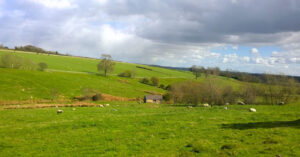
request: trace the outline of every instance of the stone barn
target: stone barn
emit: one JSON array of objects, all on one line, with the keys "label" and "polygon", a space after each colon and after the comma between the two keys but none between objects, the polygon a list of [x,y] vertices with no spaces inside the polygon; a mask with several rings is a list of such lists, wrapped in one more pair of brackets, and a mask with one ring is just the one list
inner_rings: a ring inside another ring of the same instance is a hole
[{"label": "stone barn", "polygon": [[146,95],[144,98],[144,103],[160,103],[163,99],[162,95]]}]

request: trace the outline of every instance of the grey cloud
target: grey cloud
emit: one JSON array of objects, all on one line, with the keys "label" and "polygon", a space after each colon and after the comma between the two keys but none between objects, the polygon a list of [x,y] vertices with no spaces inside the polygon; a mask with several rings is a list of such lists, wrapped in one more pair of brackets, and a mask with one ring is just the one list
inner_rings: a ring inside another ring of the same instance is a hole
[{"label": "grey cloud", "polygon": [[[282,50],[279,54],[274,55],[272,59],[264,59],[273,66],[284,67],[282,60],[287,64],[291,64],[289,73],[294,73],[298,64],[299,67],[300,49],[300,1],[294,0],[274,0],[270,1],[252,0],[237,1],[227,0],[205,0],[201,1],[193,0],[168,0],[164,1],[154,0],[141,1],[137,0],[111,0],[101,3],[97,0],[86,1],[70,0],[70,4],[77,7],[57,8],[32,2],[32,0],[8,0],[0,2],[0,43],[10,46],[32,44],[51,50],[57,50],[64,53],[94,57],[99,57],[101,53],[111,53],[115,59],[126,61],[153,64],[177,66],[189,66],[196,64],[207,66],[220,66],[224,69],[232,67],[255,73],[262,65],[257,65],[253,62],[248,62],[249,59],[237,55],[240,65],[235,67],[234,57],[211,53],[210,49],[226,45],[249,45],[253,47],[271,45],[281,46]],[[224,56],[228,58],[227,65],[222,63]],[[276,68],[283,70],[285,68]]]}]

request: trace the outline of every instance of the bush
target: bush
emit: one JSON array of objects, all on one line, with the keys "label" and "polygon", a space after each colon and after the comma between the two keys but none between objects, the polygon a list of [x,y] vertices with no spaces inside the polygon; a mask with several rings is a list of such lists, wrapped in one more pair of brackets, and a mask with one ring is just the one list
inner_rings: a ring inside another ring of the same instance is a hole
[{"label": "bush", "polygon": [[171,85],[167,85],[165,88],[165,90],[171,90]]},{"label": "bush", "polygon": [[102,99],[102,94],[100,93],[96,93],[96,94],[92,96],[92,100],[94,101],[98,101]]},{"label": "bush", "polygon": [[151,81],[153,86],[158,86],[159,82],[159,78],[155,77],[151,77]]},{"label": "bush", "polygon": [[118,76],[123,77],[125,77],[134,78],[136,74],[135,71],[126,70],[125,72],[119,74]]},{"label": "bush", "polygon": [[163,95],[163,100],[166,101],[170,101],[171,100],[171,96],[170,93],[167,93]]},{"label": "bush", "polygon": [[149,79],[145,77],[145,78],[140,79],[140,82],[145,84],[149,84],[150,80]]},{"label": "bush", "polygon": [[246,104],[252,104],[256,103],[257,90],[255,86],[253,85],[247,84],[249,85],[244,85],[243,90],[241,96],[241,97]]},{"label": "bush", "polygon": [[165,89],[165,88],[164,84],[160,84],[159,88]]},{"label": "bush", "polygon": [[175,102],[173,103],[178,103],[193,104],[197,106],[200,103],[208,103],[211,105],[224,105],[227,103],[232,103],[235,101],[236,95],[233,91],[231,86],[224,87],[222,88],[218,86],[216,86],[212,80],[208,80],[207,82],[203,83],[201,83],[190,81],[173,84],[170,90],[169,89],[170,98]]},{"label": "bush", "polygon": [[0,63],[1,67],[5,68],[20,69],[32,70],[36,69],[36,64],[29,59],[25,59],[21,57],[13,55],[14,54],[5,54],[1,57],[1,61]]},{"label": "bush", "polygon": [[22,58],[11,54],[4,54],[1,58],[1,66],[5,68],[19,69],[23,65],[23,61]]},{"label": "bush", "polygon": [[42,62],[38,64],[40,72],[41,71],[46,71],[44,70],[48,68],[48,65],[46,63]]}]

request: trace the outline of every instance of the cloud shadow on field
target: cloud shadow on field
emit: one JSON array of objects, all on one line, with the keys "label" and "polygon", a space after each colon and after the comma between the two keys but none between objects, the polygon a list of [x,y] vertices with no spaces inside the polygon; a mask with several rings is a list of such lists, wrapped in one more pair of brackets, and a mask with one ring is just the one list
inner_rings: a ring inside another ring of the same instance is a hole
[{"label": "cloud shadow on field", "polygon": [[298,120],[290,121],[277,121],[263,122],[245,123],[238,123],[226,124],[222,124],[222,128],[229,129],[233,129],[244,130],[249,129],[266,128],[270,128],[287,127],[293,127],[299,129],[300,129],[300,119],[296,119]]}]

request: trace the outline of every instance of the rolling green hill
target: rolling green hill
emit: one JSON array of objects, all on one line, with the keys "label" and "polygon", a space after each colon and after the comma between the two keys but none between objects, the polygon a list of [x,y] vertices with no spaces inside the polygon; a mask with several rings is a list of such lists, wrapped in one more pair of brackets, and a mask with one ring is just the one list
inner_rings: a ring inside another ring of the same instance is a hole
[{"label": "rolling green hill", "polygon": [[[178,82],[194,79],[194,76],[189,71],[182,71],[129,63],[116,62],[115,71],[107,77],[102,76],[100,72],[98,72],[96,68],[100,60],[95,59],[67,56],[63,56],[40,54],[8,50],[0,50],[0,56],[6,53],[13,53],[13,54],[24,58],[28,58],[36,63],[43,62],[48,63],[48,70],[45,72],[30,70],[10,69],[0,68],[0,101],[9,100],[52,99],[54,90],[61,98],[68,99],[80,95],[82,89],[87,87],[111,95],[131,98],[142,97],[149,92],[158,93],[165,93],[166,91],[160,88],[153,86],[140,83],[139,79],[143,77],[150,77],[154,76],[160,78],[160,84],[169,85]],[[216,77],[215,82],[220,85],[230,85],[236,88],[241,84],[236,80],[220,77]],[[134,70],[136,73],[136,78],[125,78],[116,75],[126,70]],[[206,81],[206,77],[202,76],[196,81]],[[137,67],[145,67],[148,69],[139,68]]]}]

